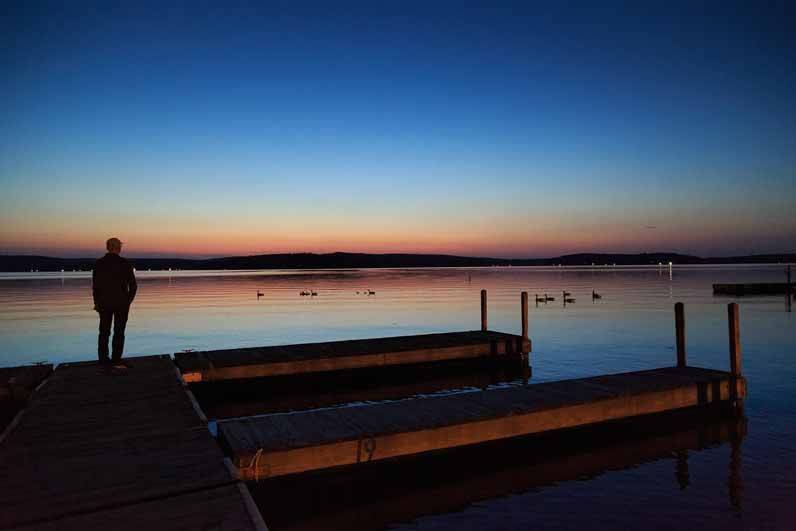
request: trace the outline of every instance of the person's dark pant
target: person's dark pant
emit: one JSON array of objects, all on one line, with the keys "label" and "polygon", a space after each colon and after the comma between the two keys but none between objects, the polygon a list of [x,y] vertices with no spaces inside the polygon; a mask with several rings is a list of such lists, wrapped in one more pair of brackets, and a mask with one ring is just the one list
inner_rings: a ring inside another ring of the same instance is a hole
[{"label": "person's dark pant", "polygon": [[112,361],[117,362],[121,360],[123,352],[125,335],[125,330],[128,317],[129,307],[114,309],[101,309],[99,312],[100,320],[99,327],[98,350],[99,362],[109,362],[109,347],[108,343],[110,338],[111,324],[113,321]]}]

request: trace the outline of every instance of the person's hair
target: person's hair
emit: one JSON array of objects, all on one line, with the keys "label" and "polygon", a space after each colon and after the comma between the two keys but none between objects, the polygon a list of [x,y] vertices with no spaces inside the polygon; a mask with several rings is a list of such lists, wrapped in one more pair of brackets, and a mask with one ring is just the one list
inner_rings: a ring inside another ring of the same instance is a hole
[{"label": "person's hair", "polygon": [[106,242],[106,249],[109,251],[116,251],[121,249],[122,243],[118,238],[112,237],[114,238],[109,238]]}]

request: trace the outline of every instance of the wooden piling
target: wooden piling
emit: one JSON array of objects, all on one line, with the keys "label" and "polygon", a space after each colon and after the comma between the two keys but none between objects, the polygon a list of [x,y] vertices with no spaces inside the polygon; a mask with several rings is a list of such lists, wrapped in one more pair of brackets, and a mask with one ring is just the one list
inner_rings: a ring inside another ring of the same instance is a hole
[{"label": "wooden piling", "polygon": [[528,320],[528,293],[524,291],[521,294],[521,334],[523,339],[529,339]]},{"label": "wooden piling", "polygon": [[487,290],[483,289],[481,291],[481,331],[487,331],[487,322],[488,324],[487,315]]},{"label": "wooden piling", "polygon": [[677,367],[686,367],[685,329],[684,306],[682,302],[677,302],[675,306],[676,344],[677,354]]},{"label": "wooden piling", "polygon": [[739,308],[737,303],[729,303],[728,308],[729,342],[731,373],[734,376],[741,376],[741,356],[740,337],[739,314]]},{"label": "wooden piling", "polygon": [[736,413],[742,413],[743,409],[743,402],[742,398],[745,394],[743,389],[738,388],[744,385],[744,380],[742,376],[740,336],[739,311],[739,307],[737,303],[729,303],[728,308],[729,346],[730,354],[731,380],[730,391],[731,402]]}]

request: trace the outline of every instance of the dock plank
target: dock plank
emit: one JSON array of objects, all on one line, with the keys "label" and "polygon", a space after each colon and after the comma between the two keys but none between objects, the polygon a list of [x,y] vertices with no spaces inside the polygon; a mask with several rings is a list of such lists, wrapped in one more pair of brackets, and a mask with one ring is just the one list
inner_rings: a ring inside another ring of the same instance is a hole
[{"label": "dock plank", "polygon": [[117,531],[135,531],[159,529],[168,529],[174,531],[212,530],[217,531],[267,531],[258,514],[252,514],[246,502],[247,493],[241,492],[242,485],[229,485],[221,487],[130,505],[45,522],[20,528],[19,531],[83,531],[91,529],[105,529]]},{"label": "dock plank", "polygon": [[531,352],[530,340],[515,335],[491,331],[468,331],[462,332],[431,334],[303,344],[180,353],[175,353],[175,360],[186,380],[190,382],[226,380],[354,369],[367,367],[390,366],[506,355],[522,356]]},{"label": "dock plank", "polygon": [[177,494],[182,492],[234,483],[235,479],[223,465],[223,455],[213,440],[201,429],[100,441],[89,439],[82,443],[53,444],[45,448],[13,447],[5,450],[0,468],[0,477],[4,478],[0,500],[0,528],[32,521],[57,518],[76,512],[84,512]]},{"label": "dock plank", "polygon": [[740,397],[745,394],[745,382],[742,377],[736,382],[729,373],[697,368],[685,367],[642,371],[460,394],[379,404],[283,414],[265,415],[219,422],[219,437],[228,449],[243,478],[265,477],[351,464],[366,460],[383,459],[507,438],[730,400],[730,385],[738,385]]},{"label": "dock plank", "polygon": [[[98,528],[134,529],[134,522],[145,522],[150,531],[165,529],[224,529],[263,530],[262,520],[247,496],[247,492],[207,429],[207,423],[193,403],[169,356],[150,356],[129,359],[131,368],[125,371],[104,371],[95,361],[61,365],[34,395],[0,446],[0,529],[25,525],[35,528],[59,529]],[[232,504],[200,502],[212,492],[222,493],[220,498]],[[119,522],[109,526],[104,522]]]},{"label": "dock plank", "polygon": [[37,364],[14,367],[0,367],[0,400],[7,400],[22,401],[26,400],[35,388],[46,378],[53,372],[53,364]]}]

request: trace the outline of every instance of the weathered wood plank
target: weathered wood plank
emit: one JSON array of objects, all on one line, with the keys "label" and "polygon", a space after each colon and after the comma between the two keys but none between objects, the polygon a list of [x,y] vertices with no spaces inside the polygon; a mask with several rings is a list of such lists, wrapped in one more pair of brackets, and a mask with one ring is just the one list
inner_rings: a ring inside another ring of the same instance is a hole
[{"label": "weathered wood plank", "polygon": [[[192,400],[168,355],[129,359],[131,368],[125,371],[104,371],[94,361],[60,365],[48,381],[33,397],[24,413],[0,446],[0,528],[22,525],[51,529],[109,528],[114,529],[263,529],[262,520],[218,446],[207,430],[206,420]],[[207,501],[219,487],[229,486],[216,501]]]},{"label": "weathered wood plank", "polygon": [[530,339],[515,335],[489,331],[469,331],[463,332],[419,335],[292,345],[183,353],[175,353],[175,360],[187,382],[213,381],[344,370],[372,367],[422,363],[505,355],[521,356],[531,351]]},{"label": "weathered wood plank", "polygon": [[[389,458],[590,424],[730,400],[730,373],[687,367],[636,372],[423,399],[373,405],[251,417],[219,422],[219,435],[245,479],[286,474]],[[741,384],[740,394],[746,390]]]},{"label": "weathered wood plank", "polygon": [[4,478],[0,500],[0,528],[40,520],[56,518],[73,513],[94,510],[177,494],[181,492],[233,483],[234,478],[223,465],[223,454],[204,429],[193,429],[162,434],[97,441],[89,439],[82,442],[74,441],[63,445],[58,443],[58,432],[52,432],[54,442],[45,448],[16,445],[3,449],[0,476]]},{"label": "weathered wood plank", "polygon": [[23,402],[28,399],[33,390],[46,378],[53,372],[53,364],[38,364],[36,365],[30,365],[14,367],[0,367],[0,401],[5,400],[10,400]]},{"label": "weathered wood plank", "polygon": [[259,513],[253,514],[249,512],[241,486],[235,485],[229,485],[201,491],[114,508],[43,522],[20,528],[20,531],[81,531],[97,529],[105,529],[117,531],[134,531],[167,529],[173,531],[215,530],[222,531],[265,531],[265,527],[258,521]]}]

